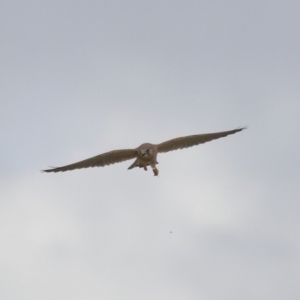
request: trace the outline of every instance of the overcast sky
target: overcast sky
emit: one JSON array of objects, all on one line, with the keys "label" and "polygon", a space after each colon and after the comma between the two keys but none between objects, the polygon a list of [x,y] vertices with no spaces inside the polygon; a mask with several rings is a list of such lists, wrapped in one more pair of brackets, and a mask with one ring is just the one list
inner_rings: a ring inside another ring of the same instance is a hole
[{"label": "overcast sky", "polygon": [[[138,299],[207,300],[300,299],[300,182],[299,178],[300,128],[300,1],[252,1],[188,1],[67,1],[1,0],[0,5],[0,178],[0,298],[4,300],[27,300]],[[158,143],[180,136],[227,130],[249,125],[248,129],[231,136],[195,147],[158,155],[159,178],[141,169],[126,170],[133,161],[129,161],[103,168],[93,168],[53,174],[40,173],[49,166],[61,166],[115,149],[134,148],[145,142]]]}]

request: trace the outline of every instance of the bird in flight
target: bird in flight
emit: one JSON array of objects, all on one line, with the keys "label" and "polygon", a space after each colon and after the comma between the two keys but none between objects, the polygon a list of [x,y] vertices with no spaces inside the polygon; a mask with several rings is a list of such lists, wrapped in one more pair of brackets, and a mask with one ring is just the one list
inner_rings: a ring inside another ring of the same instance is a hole
[{"label": "bird in flight", "polygon": [[147,166],[151,166],[155,177],[159,172],[156,167],[157,161],[157,154],[190,147],[198,145],[236,133],[246,129],[245,127],[227,131],[204,134],[193,135],[172,139],[159,144],[155,144],[145,143],[134,149],[128,149],[116,150],[101,154],[75,163],[59,167],[43,170],[43,172],[63,172],[77,169],[93,167],[103,167],[112,164],[121,162],[126,160],[135,159],[134,163],[127,169],[132,169],[136,167],[143,168],[147,171]]}]

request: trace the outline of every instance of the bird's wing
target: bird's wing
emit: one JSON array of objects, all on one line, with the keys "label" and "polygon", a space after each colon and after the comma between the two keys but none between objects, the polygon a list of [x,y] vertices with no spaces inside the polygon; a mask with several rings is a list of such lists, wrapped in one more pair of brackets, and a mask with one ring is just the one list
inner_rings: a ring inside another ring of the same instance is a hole
[{"label": "bird's wing", "polygon": [[92,167],[104,167],[104,166],[116,163],[135,158],[136,156],[136,149],[125,149],[123,150],[118,150],[112,151],[96,156],[90,158],[79,162],[64,166],[45,170],[42,171],[44,172],[62,172],[77,169]]},{"label": "bird's wing", "polygon": [[203,134],[188,136],[176,138],[162,143],[157,145],[158,149],[158,152],[167,152],[180,149],[191,147],[197,145],[214,140],[220,138],[225,137],[228,135],[234,134],[243,130],[247,128],[245,127],[241,128],[238,128],[234,130],[227,131],[214,133]]}]

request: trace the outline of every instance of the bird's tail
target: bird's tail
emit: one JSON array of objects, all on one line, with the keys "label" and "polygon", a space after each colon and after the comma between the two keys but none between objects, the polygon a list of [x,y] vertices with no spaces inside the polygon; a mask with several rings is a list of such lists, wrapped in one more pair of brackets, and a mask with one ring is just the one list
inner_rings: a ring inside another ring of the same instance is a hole
[{"label": "bird's tail", "polygon": [[133,168],[138,166],[138,160],[136,159],[132,165],[128,167],[128,171],[130,169],[134,169]]}]

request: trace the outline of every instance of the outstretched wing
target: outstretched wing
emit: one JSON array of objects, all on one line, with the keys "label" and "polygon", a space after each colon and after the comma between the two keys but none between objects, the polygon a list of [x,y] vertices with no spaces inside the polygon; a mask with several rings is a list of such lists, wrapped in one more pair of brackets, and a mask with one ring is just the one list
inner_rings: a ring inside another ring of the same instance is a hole
[{"label": "outstretched wing", "polygon": [[243,130],[247,128],[245,127],[241,128],[239,128],[234,130],[221,132],[204,134],[195,135],[183,137],[176,138],[162,143],[157,145],[158,149],[158,152],[167,152],[171,151],[190,147],[211,141],[220,138],[225,137],[229,135],[234,134]]},{"label": "outstretched wing", "polygon": [[112,151],[96,156],[90,158],[79,162],[64,166],[45,170],[42,171],[44,172],[62,172],[77,169],[93,167],[104,167],[104,166],[116,163],[135,158],[136,156],[137,150],[135,149],[126,149],[122,150],[118,150]]}]

